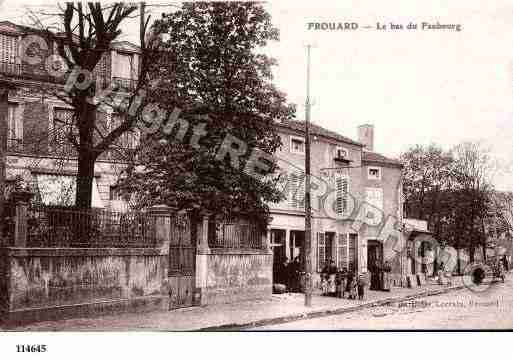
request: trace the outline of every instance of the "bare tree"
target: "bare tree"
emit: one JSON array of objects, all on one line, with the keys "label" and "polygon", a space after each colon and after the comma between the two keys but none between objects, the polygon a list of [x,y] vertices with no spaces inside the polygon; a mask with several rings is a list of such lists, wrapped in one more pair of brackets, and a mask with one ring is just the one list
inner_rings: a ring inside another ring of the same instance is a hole
[{"label": "bare tree", "polygon": [[453,151],[455,159],[453,166],[453,173],[456,179],[457,187],[457,200],[455,204],[460,231],[461,232],[456,234],[458,237],[458,242],[462,241],[465,247],[469,248],[470,261],[474,261],[474,257],[476,246],[482,245],[484,256],[486,256],[487,237],[483,227],[483,219],[489,217],[491,208],[490,195],[493,190],[492,180],[496,170],[496,166],[490,155],[490,151],[478,142],[465,142],[455,147]]},{"label": "bare tree", "polygon": [[[37,16],[43,16],[42,12],[32,17],[40,24],[40,29],[50,43],[55,44],[57,51],[69,70],[67,74],[67,84],[77,81],[81,86],[65,86],[66,92],[54,89],[52,94],[71,106],[73,110],[73,117],[65,126],[65,136],[75,149],[78,157],[78,166],[75,205],[82,208],[91,208],[93,178],[95,162],[101,154],[115,146],[117,140],[125,133],[134,129],[144,101],[143,93],[148,87],[147,75],[154,55],[156,41],[149,33],[148,28],[150,17],[145,15],[145,4],[136,5],[132,3],[116,3],[112,4],[88,3],[86,7],[79,3],[66,3],[66,5],[50,15],[59,19],[56,28],[62,28],[62,32],[55,31],[54,26],[43,27]],[[111,45],[121,34],[120,26],[124,21],[138,16],[140,20],[140,41],[139,64],[134,89],[128,93],[121,95],[119,89],[112,83],[105,89],[98,79],[94,77],[94,73],[103,55],[110,51]],[[107,105],[120,114],[120,121],[113,126],[106,126],[99,121],[97,116]]]}]

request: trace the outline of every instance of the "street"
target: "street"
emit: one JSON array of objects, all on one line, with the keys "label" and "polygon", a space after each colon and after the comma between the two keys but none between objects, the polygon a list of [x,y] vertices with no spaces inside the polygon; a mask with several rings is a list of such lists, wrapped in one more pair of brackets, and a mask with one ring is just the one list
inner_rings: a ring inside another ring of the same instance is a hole
[{"label": "street", "polygon": [[370,330],[391,330],[436,329],[440,330],[449,329],[513,329],[513,278],[509,277],[504,283],[497,283],[483,293],[474,293],[468,289],[464,289],[437,296],[433,296],[386,306],[381,306],[350,313],[298,321],[277,325],[256,328],[252,330],[349,330],[353,329]]}]

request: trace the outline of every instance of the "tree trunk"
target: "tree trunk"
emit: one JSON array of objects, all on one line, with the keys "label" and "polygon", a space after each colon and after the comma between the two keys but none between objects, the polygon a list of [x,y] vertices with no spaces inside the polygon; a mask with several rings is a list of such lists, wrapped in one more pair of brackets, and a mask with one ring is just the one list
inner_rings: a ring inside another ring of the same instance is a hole
[{"label": "tree trunk", "polygon": [[475,249],[474,245],[471,245],[469,249],[469,259],[470,263],[474,263],[475,261]]},{"label": "tree trunk", "polygon": [[461,275],[461,264],[460,253],[461,249],[459,247],[456,249],[457,253],[457,271],[458,275]]},{"label": "tree trunk", "polygon": [[79,133],[80,141],[78,151],[78,170],[76,182],[76,198],[75,205],[79,208],[91,208],[92,200],[92,184],[94,176],[94,167],[97,156],[93,150],[93,130],[96,125],[96,115],[97,115],[95,106],[86,103],[81,106],[82,110],[80,113],[79,124]]},{"label": "tree trunk", "polygon": [[78,160],[78,171],[76,181],[76,199],[75,203],[76,207],[81,208],[91,208],[92,202],[92,186],[94,175],[95,156],[90,153],[90,151],[83,151],[79,151]]}]

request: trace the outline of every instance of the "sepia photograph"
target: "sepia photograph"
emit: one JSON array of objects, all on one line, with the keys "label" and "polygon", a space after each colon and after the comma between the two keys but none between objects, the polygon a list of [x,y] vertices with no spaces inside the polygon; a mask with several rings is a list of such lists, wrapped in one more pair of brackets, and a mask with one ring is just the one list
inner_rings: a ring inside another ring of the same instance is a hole
[{"label": "sepia photograph", "polygon": [[[478,1],[384,2],[359,1],[259,2],[37,2],[0,0],[0,335],[68,333],[166,332],[166,338],[186,332],[247,332],[255,338],[264,333],[298,332],[298,338],[344,332],[451,331],[513,331],[513,39],[513,3],[504,0],[485,5]],[[24,339],[10,344],[9,353],[51,353],[46,341]]]}]

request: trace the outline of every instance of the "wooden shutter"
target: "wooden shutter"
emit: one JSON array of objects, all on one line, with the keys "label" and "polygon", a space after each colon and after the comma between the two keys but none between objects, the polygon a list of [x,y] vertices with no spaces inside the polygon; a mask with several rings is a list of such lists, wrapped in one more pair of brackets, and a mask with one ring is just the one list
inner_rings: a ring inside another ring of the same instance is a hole
[{"label": "wooden shutter", "polygon": [[340,269],[344,268],[348,269],[348,234],[342,233],[338,233],[337,236],[336,245],[337,267]]},{"label": "wooden shutter", "polygon": [[300,209],[304,208],[305,188],[305,175],[302,173],[291,173],[289,182],[290,186],[290,204],[292,208],[296,209]]},{"label": "wooden shutter", "polygon": [[0,62],[6,63],[15,64],[16,62],[18,50],[18,36],[12,36],[4,34],[0,34]]},{"label": "wooden shutter", "polygon": [[326,252],[325,233],[321,232],[317,232],[317,268],[318,272],[322,271],[323,267],[325,266],[326,254]]},{"label": "wooden shutter", "polygon": [[336,213],[340,215],[344,214],[347,210],[348,182],[348,178],[340,174],[336,174],[335,178],[336,198]]},{"label": "wooden shutter", "polygon": [[351,233],[350,235],[349,233],[348,244],[348,269],[356,271],[357,270],[356,266],[356,262],[357,256],[356,258],[357,250],[357,241],[358,235],[356,234]]},{"label": "wooden shutter", "polygon": [[293,208],[297,208],[298,201],[297,200],[296,194],[298,185],[298,181],[297,177],[295,173],[291,173],[290,175],[289,186],[288,186],[290,198],[290,206]]}]

